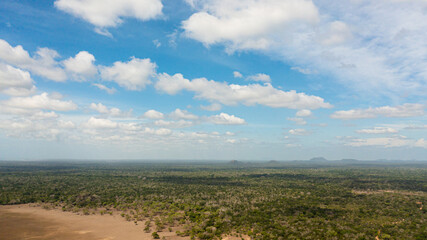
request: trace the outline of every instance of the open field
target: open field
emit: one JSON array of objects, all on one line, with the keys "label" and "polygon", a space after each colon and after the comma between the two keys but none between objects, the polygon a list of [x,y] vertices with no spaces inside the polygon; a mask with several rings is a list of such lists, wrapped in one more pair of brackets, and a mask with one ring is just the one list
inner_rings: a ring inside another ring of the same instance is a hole
[{"label": "open field", "polygon": [[[0,207],[0,235],[8,239],[59,239],[107,239],[152,239],[156,237],[167,239],[273,239],[376,239],[427,239],[426,221],[427,183],[427,168],[423,162],[412,165],[352,162],[322,163],[313,162],[293,163],[243,163],[234,161],[230,163],[153,163],[131,162],[125,163],[103,162],[0,162],[0,204],[5,205]],[[40,206],[31,208],[28,204]]]}]

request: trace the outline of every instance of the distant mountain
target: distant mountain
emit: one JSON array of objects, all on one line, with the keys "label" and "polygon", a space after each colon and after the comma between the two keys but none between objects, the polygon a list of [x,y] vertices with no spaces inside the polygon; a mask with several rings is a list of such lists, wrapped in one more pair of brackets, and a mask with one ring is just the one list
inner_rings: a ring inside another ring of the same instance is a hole
[{"label": "distant mountain", "polygon": [[342,159],[341,162],[349,163],[353,163],[360,162],[359,160],[355,159]]},{"label": "distant mountain", "polygon": [[270,164],[274,164],[279,163],[279,162],[275,160],[271,160],[267,162]]},{"label": "distant mountain", "polygon": [[312,158],[308,161],[313,162],[327,162],[328,160],[326,158],[322,157],[316,157]]}]

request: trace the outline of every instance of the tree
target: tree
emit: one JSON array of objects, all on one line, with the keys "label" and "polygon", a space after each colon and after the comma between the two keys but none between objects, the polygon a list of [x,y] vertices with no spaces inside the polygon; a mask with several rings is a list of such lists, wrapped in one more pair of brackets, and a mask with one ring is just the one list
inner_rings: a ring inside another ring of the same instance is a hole
[{"label": "tree", "polygon": [[152,235],[153,239],[160,239],[160,237],[158,233],[157,232],[153,232]]}]

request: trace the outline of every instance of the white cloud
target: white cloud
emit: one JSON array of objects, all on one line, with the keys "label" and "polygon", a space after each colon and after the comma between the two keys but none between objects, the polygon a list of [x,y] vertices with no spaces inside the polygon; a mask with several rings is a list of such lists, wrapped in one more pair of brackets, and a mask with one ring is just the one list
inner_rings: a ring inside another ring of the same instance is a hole
[{"label": "white cloud", "polygon": [[110,38],[113,38],[113,36],[107,29],[103,28],[95,28],[94,31],[99,34]]},{"label": "white cloud", "polygon": [[267,83],[263,85],[256,84],[244,85],[228,84],[224,82],[218,82],[201,78],[190,80],[184,78],[182,74],[176,74],[172,76],[165,73],[158,75],[159,80],[155,83],[155,88],[160,91],[165,92],[172,95],[184,90],[195,92],[197,98],[221,103],[225,105],[233,105],[242,104],[250,106],[258,104],[278,108],[303,109],[332,108],[332,105],[324,102],[324,99],[316,96],[311,96],[304,93],[298,93],[292,90],[287,92],[274,88],[272,85]]},{"label": "white cloud", "polygon": [[358,133],[369,134],[379,134],[392,133],[396,133],[399,131],[393,128],[385,127],[374,127],[376,128],[368,129],[363,129],[355,131]]},{"label": "white cloud", "polygon": [[111,129],[116,128],[118,127],[118,123],[110,120],[109,119],[105,119],[99,118],[91,117],[87,122],[82,125],[86,128],[93,129]]},{"label": "white cloud", "polygon": [[296,118],[287,118],[287,120],[295,122],[295,124],[300,125],[306,125],[307,123],[303,118],[299,118],[295,117]]},{"label": "white cloud", "polygon": [[145,112],[142,116],[143,117],[149,119],[162,119],[164,118],[164,114],[155,110],[149,110]]},{"label": "white cloud", "polygon": [[237,78],[242,78],[243,76],[240,72],[236,71],[234,71],[233,74],[234,77]]},{"label": "white cloud", "polygon": [[0,63],[0,93],[2,93],[13,96],[26,96],[31,94],[35,92],[36,88],[33,84],[33,80],[28,72],[15,68],[9,65]]},{"label": "white cloud", "polygon": [[271,82],[271,79],[269,75],[261,73],[257,73],[259,74],[249,76],[248,75],[247,80],[253,81],[264,82]]},{"label": "white cloud", "polygon": [[109,109],[104,105],[100,103],[96,104],[95,103],[91,103],[90,107],[91,109],[103,114],[105,114],[109,113]]},{"label": "white cloud", "polygon": [[38,139],[42,139],[52,141],[57,141],[62,138],[66,138],[72,135],[74,131],[75,125],[73,122],[69,121],[57,120],[58,116],[53,112],[39,112],[28,118],[15,118],[12,120],[0,120],[0,130],[4,131],[8,137],[22,138],[27,139],[31,138]]},{"label": "white cloud", "polygon": [[65,81],[67,77],[63,69],[58,66],[59,64],[55,59],[59,57],[59,55],[56,51],[46,48],[39,48],[36,53],[36,57],[30,57],[29,53],[20,45],[13,47],[7,42],[1,39],[0,40],[0,59],[9,64],[27,70],[36,75],[44,77],[51,80],[60,82]]},{"label": "white cloud", "polygon": [[302,109],[302,110],[297,111],[296,116],[299,117],[308,117],[312,115],[312,112],[310,110],[306,109]]},{"label": "white cloud", "polygon": [[187,36],[197,40],[207,45],[224,42],[227,43],[227,47],[231,49],[265,49],[270,46],[271,42],[268,38],[269,34],[286,29],[297,22],[302,22],[311,24],[317,22],[319,18],[317,9],[311,1],[303,0],[284,0],[280,1],[272,0],[266,0],[262,1],[256,0],[199,0],[192,3],[199,11],[186,20],[182,22],[182,26]]},{"label": "white cloud", "polygon": [[301,136],[308,135],[311,133],[305,129],[291,129],[290,131],[289,129],[289,134],[294,135]]},{"label": "white cloud", "polygon": [[71,73],[74,79],[79,80],[85,80],[88,78],[95,76],[96,73],[97,75],[97,69],[95,65],[93,64],[95,60],[95,58],[93,55],[86,51],[81,51],[74,57],[75,58],[71,57],[63,61],[64,67],[65,65],[65,70]]},{"label": "white cloud", "polygon": [[37,112],[29,117],[29,119],[34,120],[39,120],[48,119],[57,118],[60,116],[56,114],[56,113],[52,111],[48,112],[38,111],[40,112]]},{"label": "white cloud", "polygon": [[122,0],[118,1],[114,0],[58,0],[54,2],[55,7],[72,15],[83,19],[99,28],[114,27],[122,23],[124,17],[135,18],[142,21],[158,18],[162,15],[162,10],[163,6],[160,0]]},{"label": "white cloud", "polygon": [[[179,131],[175,132],[170,128],[182,128],[195,125],[194,121],[183,120],[171,121],[158,120],[153,123],[141,123],[137,120],[129,119],[125,121],[114,121],[101,117],[92,117],[88,118],[72,117],[76,122],[61,119],[68,116],[61,116],[52,111],[48,112],[38,111],[31,115],[21,117],[17,116],[10,120],[0,119],[0,130],[5,136],[18,138],[31,139],[42,139],[50,141],[77,141],[83,144],[97,145],[102,144],[120,144],[120,146],[125,146],[122,144],[137,144],[142,147],[164,146],[173,147],[193,147],[198,144],[207,144],[222,145],[234,134],[229,132],[222,134],[215,132],[194,132],[183,129]],[[110,109],[99,104],[94,104],[93,108],[97,109],[101,112],[106,112]],[[243,139],[234,138],[236,142],[241,142]],[[156,127],[148,127],[152,124]],[[200,123],[203,121],[198,121],[195,123]],[[207,121],[204,116],[203,120]]]},{"label": "white cloud", "polygon": [[215,124],[220,125],[241,125],[246,124],[246,121],[244,119],[231,115],[225,113],[221,113],[218,115],[208,117],[209,121]]},{"label": "white cloud", "polygon": [[415,146],[418,147],[426,148],[427,150],[427,141],[423,138],[420,139],[415,142]]},{"label": "white cloud", "polygon": [[58,122],[57,123],[59,128],[66,129],[72,129],[76,127],[74,123],[72,121],[68,121],[58,120]]},{"label": "white cloud", "polygon": [[170,113],[169,116],[170,117],[174,119],[178,119],[193,120],[197,120],[199,117],[193,114],[192,114],[185,110],[177,109],[176,110]]},{"label": "white cloud", "polygon": [[306,75],[312,74],[316,74],[318,72],[307,68],[295,67],[291,67],[291,70],[294,70]]},{"label": "white cloud", "polygon": [[169,118],[177,120],[175,121],[167,120],[163,120],[164,114],[160,112],[153,110],[149,110],[140,117],[151,119],[158,120],[153,123],[157,126],[172,128],[183,128],[193,126],[200,123],[205,122],[210,122],[219,125],[239,125],[246,124],[245,120],[241,118],[231,115],[225,113],[221,113],[217,115],[200,117],[189,112],[185,110],[177,109],[167,115]]},{"label": "white cloud", "polygon": [[346,145],[355,147],[372,146],[380,146],[388,148],[393,147],[395,147],[414,146],[414,141],[403,136],[393,136],[395,137],[374,138],[361,139],[359,138],[354,138],[350,140],[346,143]]},{"label": "white cloud", "polygon": [[321,43],[325,45],[335,45],[340,44],[345,42],[352,37],[352,34],[349,28],[346,23],[339,21],[335,21],[331,23],[328,30],[322,38]]},{"label": "white cloud", "polygon": [[390,148],[403,147],[412,148],[414,147],[427,148],[427,142],[424,138],[416,139],[412,139],[405,136],[398,135],[394,135],[389,137],[367,138],[342,137],[339,138],[343,141],[346,146],[361,147],[379,147]]},{"label": "white cloud", "polygon": [[171,134],[172,132],[172,130],[164,128],[157,129],[145,128],[145,132],[148,133],[157,135],[162,136],[166,136]]},{"label": "white cloud", "polygon": [[143,129],[142,125],[138,123],[134,122],[128,122],[124,123],[118,123],[118,128],[123,131],[123,134],[127,134],[130,135],[140,131]]},{"label": "white cloud", "polygon": [[43,110],[64,111],[71,111],[77,109],[77,105],[70,101],[62,101],[57,97],[53,94],[49,95],[46,92],[39,95],[35,95],[30,97],[14,97],[0,102],[1,110],[11,113],[16,114],[24,114],[34,112],[43,109]]},{"label": "white cloud", "polygon": [[183,128],[190,127],[195,125],[195,123],[191,121],[184,120],[172,121],[158,120],[153,123],[157,126],[172,128]]},{"label": "white cloud", "polygon": [[105,116],[118,117],[129,117],[131,114],[132,110],[128,111],[129,112],[124,112],[121,110],[117,108],[109,108],[101,103],[95,104],[96,103],[91,103],[90,108],[91,109],[96,111],[101,114]]},{"label": "white cloud", "polygon": [[213,104],[206,106],[201,106],[200,105],[201,109],[208,111],[218,111],[222,109],[222,106],[221,105],[217,103],[213,103]]},{"label": "white cloud", "polygon": [[125,88],[129,90],[140,90],[144,89],[146,85],[151,84],[151,79],[155,76],[157,65],[149,60],[151,59],[143,59],[133,58],[127,62],[122,62],[118,61],[114,63],[112,67],[100,67],[101,75],[102,79],[108,81],[113,81]]},{"label": "white cloud", "polygon": [[305,74],[314,73],[326,74],[342,84],[348,89],[366,97],[374,98],[383,96],[395,98],[404,92],[411,95],[423,96],[427,90],[427,59],[427,47],[425,43],[427,24],[426,5],[425,1],[389,1],[385,0],[371,1],[367,0],[347,1],[318,0],[314,1],[238,0],[193,0],[190,5],[198,11],[182,23],[187,36],[206,45],[223,44],[228,52],[237,50],[254,50],[265,54],[275,59],[282,59],[284,63],[305,67],[292,68]]},{"label": "white cloud", "polygon": [[362,109],[357,109],[342,111],[337,111],[333,113],[330,117],[334,119],[341,119],[345,120],[354,119],[375,118],[380,117],[393,117],[397,118],[404,117],[412,117],[425,115],[424,110],[426,106],[422,104],[417,104],[408,103],[394,107],[388,106],[378,107],[374,108]]},{"label": "white cloud", "polygon": [[117,90],[114,88],[108,88],[107,86],[97,83],[96,83],[92,84],[92,85],[100,89],[101,90],[105,91],[109,94],[114,94]]}]

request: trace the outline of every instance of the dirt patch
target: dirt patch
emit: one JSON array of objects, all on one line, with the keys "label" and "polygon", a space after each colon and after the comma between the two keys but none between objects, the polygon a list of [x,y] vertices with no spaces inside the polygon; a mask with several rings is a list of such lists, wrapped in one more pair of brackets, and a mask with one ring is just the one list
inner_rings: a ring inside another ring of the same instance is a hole
[{"label": "dirt patch", "polygon": [[[62,211],[57,209],[49,210],[42,209],[41,207],[32,207],[28,205],[15,205],[11,206],[0,206],[0,233],[1,239],[8,240],[52,240],[56,239],[69,240],[114,240],[153,239],[151,233],[143,232],[144,224],[140,224],[136,225],[132,222],[127,222],[121,216],[99,215],[90,215],[86,216]],[[175,232],[166,232],[159,232],[160,238],[164,237],[171,240],[180,239],[182,240],[190,238],[176,236]]]}]

